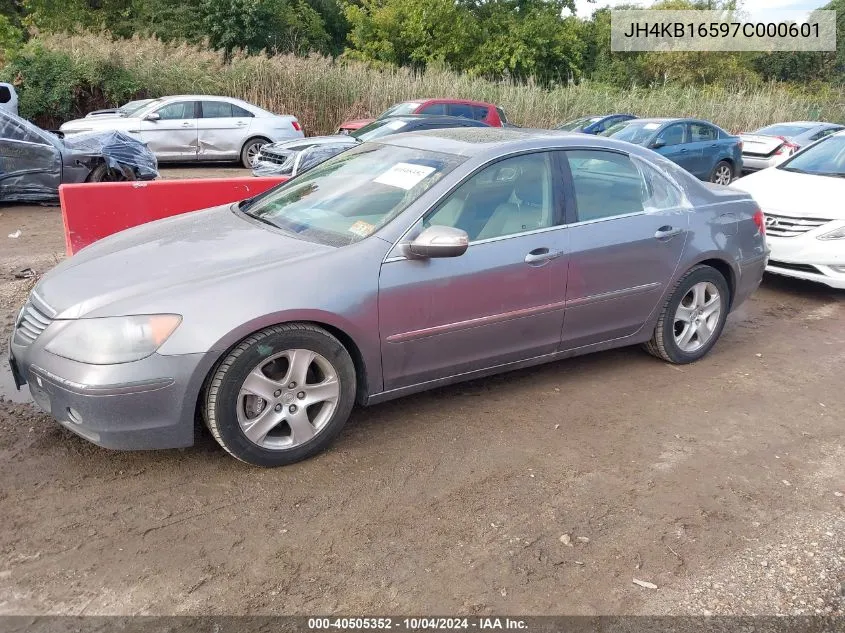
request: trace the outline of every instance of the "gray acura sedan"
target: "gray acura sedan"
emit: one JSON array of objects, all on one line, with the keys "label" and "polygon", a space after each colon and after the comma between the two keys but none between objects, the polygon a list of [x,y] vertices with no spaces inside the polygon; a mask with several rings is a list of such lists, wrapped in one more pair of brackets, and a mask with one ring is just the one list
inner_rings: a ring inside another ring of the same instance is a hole
[{"label": "gray acura sedan", "polygon": [[100,241],[60,264],[37,283],[17,321],[10,345],[15,380],[29,383],[34,401],[67,428],[102,446],[120,449],[183,447],[193,444],[195,418],[201,417],[219,443],[233,456],[258,466],[279,466],[316,454],[337,436],[355,404],[368,405],[447,384],[599,350],[639,343],[665,362],[688,363],[702,358],[717,342],[729,312],[745,300],[759,285],[767,259],[763,215],[749,194],[701,182],[649,149],[607,138],[509,129],[455,129],[394,136],[363,144],[254,199],[147,224]]}]

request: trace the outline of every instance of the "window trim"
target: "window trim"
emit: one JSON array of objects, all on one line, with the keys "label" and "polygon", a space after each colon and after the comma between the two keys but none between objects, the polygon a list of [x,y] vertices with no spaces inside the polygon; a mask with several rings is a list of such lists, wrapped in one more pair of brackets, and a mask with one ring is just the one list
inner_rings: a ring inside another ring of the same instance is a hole
[{"label": "window trim", "polygon": [[555,169],[555,154],[563,148],[547,147],[516,151],[506,155],[497,157],[479,166],[467,175],[442,195],[413,221],[392,244],[382,260],[382,264],[410,260],[404,255],[397,255],[393,254],[397,247],[404,243],[407,236],[420,222],[424,217],[440,208],[455,191],[472,178],[487,168],[499,162],[525,155],[540,153],[546,153],[550,155],[550,166],[552,182],[552,194],[553,212],[556,219],[554,224],[548,227],[539,228],[503,236],[499,236],[470,242],[467,251],[474,245],[514,238],[537,233],[568,228],[565,211],[561,207],[567,200],[562,196],[561,177]]}]

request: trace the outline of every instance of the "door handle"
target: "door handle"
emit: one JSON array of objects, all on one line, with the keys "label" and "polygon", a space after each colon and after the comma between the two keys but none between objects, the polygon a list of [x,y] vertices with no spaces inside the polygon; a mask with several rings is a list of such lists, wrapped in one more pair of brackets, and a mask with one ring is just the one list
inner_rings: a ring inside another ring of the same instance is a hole
[{"label": "door handle", "polygon": [[550,251],[548,248],[542,247],[533,250],[526,255],[524,259],[525,263],[532,264],[544,263],[560,257],[562,253],[558,251]]},{"label": "door handle", "polygon": [[684,229],[676,228],[666,225],[659,228],[654,234],[654,238],[661,241],[668,241],[674,237],[682,233]]},{"label": "door handle", "polygon": [[238,121],[237,123],[236,121],[236,126],[240,127],[244,127],[248,124],[247,123],[242,121]]},{"label": "door handle", "polygon": [[189,122],[183,122],[181,125],[186,128],[194,126],[193,125],[193,124]]},{"label": "door handle", "polygon": [[680,148],[679,153],[687,153],[688,150],[686,149],[681,149]]}]

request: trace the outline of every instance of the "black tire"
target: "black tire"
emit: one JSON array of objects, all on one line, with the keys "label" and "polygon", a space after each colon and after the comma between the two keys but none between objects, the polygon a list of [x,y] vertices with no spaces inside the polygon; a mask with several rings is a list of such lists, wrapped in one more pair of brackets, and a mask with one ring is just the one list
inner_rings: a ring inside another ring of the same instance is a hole
[{"label": "black tire", "polygon": [[[275,467],[290,464],[312,456],[328,447],[344,426],[354,405],[356,393],[356,372],[350,354],[338,339],[323,329],[313,325],[301,323],[292,323],[267,328],[247,337],[228,354],[214,370],[205,391],[203,417],[207,427],[220,445],[235,458],[256,466]],[[340,384],[340,393],[335,411],[319,432],[306,442],[287,449],[267,449],[251,441],[241,428],[237,418],[238,399],[241,387],[249,372],[264,359],[279,352],[294,349],[307,349],[318,353],[332,364]]]},{"label": "black tire", "polygon": [[[730,162],[721,159],[715,166],[710,174],[709,181],[712,183],[727,185],[733,180],[733,167]],[[724,178],[723,174],[728,174],[727,177],[728,178],[727,182],[719,182],[720,178]]]},{"label": "black tire", "polygon": [[[651,340],[645,344],[645,349],[651,354],[665,361],[675,364],[685,364],[694,362],[704,357],[717,342],[722,332],[730,307],[730,289],[723,275],[714,268],[704,265],[698,265],[689,270],[678,282],[665,304],[659,317]],[[698,349],[690,353],[681,349],[675,339],[675,317],[680,303],[691,289],[700,282],[710,282],[718,289],[721,306],[721,310],[717,324],[709,340]]]},{"label": "black tire", "polygon": [[248,155],[257,148],[259,148],[271,142],[267,139],[263,138],[254,138],[246,142],[242,149],[240,158],[242,166],[248,169],[251,169],[253,165]]},{"label": "black tire", "polygon": [[126,168],[120,169],[110,168],[104,163],[99,163],[88,176],[88,182],[96,183],[105,182],[115,182],[132,181],[136,180],[133,169]]}]

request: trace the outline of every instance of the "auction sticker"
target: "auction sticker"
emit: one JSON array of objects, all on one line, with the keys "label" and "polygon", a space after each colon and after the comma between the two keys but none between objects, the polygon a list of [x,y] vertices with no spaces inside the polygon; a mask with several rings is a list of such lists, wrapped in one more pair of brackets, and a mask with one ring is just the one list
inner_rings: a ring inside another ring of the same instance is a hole
[{"label": "auction sticker", "polygon": [[366,237],[370,235],[375,228],[375,226],[367,222],[359,220],[354,223],[349,227],[348,231],[352,233],[361,237]]},{"label": "auction sticker", "polygon": [[398,163],[373,180],[375,182],[407,190],[411,189],[426,177],[436,170],[434,167],[407,163]]}]

